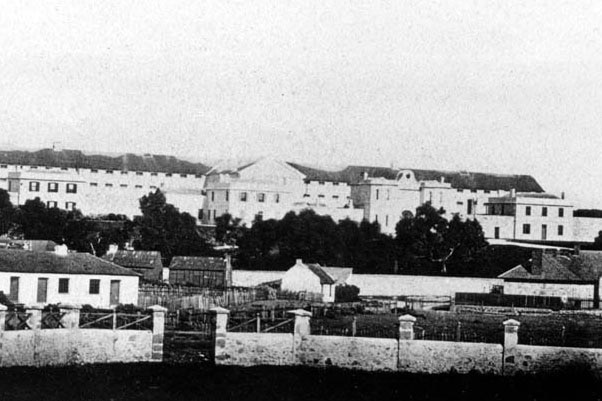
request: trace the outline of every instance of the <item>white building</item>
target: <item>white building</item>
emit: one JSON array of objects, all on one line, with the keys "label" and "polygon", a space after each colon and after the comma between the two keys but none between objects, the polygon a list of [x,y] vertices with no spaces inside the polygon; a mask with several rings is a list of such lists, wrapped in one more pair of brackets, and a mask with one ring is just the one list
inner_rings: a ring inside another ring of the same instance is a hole
[{"label": "white building", "polygon": [[121,304],[137,304],[139,277],[137,273],[87,253],[72,253],[67,251],[65,247],[58,247],[56,252],[37,252],[21,250],[0,249],[0,291],[4,292],[11,301],[28,306],[63,303],[86,305],[102,308],[106,308]]},{"label": "white building", "polygon": [[297,259],[296,264],[283,274],[281,284],[281,290],[299,293],[304,292],[308,293],[321,294],[323,302],[335,302],[335,286],[345,284],[352,274],[352,268],[323,267],[318,264],[304,264],[301,259]]}]

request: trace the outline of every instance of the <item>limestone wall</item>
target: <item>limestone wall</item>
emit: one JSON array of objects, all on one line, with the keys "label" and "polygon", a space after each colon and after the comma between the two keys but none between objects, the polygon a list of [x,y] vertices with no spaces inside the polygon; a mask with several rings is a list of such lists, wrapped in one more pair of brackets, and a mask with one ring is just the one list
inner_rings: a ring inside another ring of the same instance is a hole
[{"label": "limestone wall", "polygon": [[216,363],[225,365],[251,366],[256,365],[291,365],[295,364],[293,350],[294,346],[292,334],[268,333],[228,333],[224,346],[216,350]]},{"label": "limestone wall", "polygon": [[532,374],[536,373],[560,371],[589,371],[602,376],[602,349],[573,348],[565,347],[533,346],[527,345],[517,345],[514,349],[506,353],[505,358],[505,374],[528,373]]}]

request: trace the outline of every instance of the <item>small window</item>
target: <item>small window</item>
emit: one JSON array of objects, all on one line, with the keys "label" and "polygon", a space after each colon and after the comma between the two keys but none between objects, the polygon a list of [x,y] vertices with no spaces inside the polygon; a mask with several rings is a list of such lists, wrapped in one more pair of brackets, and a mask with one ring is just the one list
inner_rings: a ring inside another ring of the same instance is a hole
[{"label": "small window", "polygon": [[106,170],[106,174],[113,174],[113,170]]},{"label": "small window", "polygon": [[548,215],[548,208],[546,207],[542,207],[542,216],[544,216],[544,217]]},{"label": "small window", "polygon": [[462,193],[463,193],[463,189],[457,189],[457,192]]},{"label": "small window", "polygon": [[240,201],[242,202],[246,202],[247,200],[247,192],[241,192],[240,195]]},{"label": "small window", "polygon": [[34,169],[38,169],[38,166],[32,166],[29,168]]},{"label": "small window", "polygon": [[165,176],[168,177],[172,177],[172,173],[166,173]]},{"label": "small window", "polygon": [[105,187],[113,187],[113,184],[111,183],[105,183]]},{"label": "small window", "polygon": [[558,212],[558,216],[560,217],[564,217],[564,208],[559,208]]},{"label": "small window", "polygon": [[339,196],[337,195],[333,195],[332,198],[335,199],[339,199]]},{"label": "small window", "polygon": [[143,187],[142,185],[134,185],[136,186],[134,187],[139,189]]},{"label": "small window", "polygon": [[97,187],[98,185],[99,184],[95,182],[91,182],[90,185],[91,186],[93,187]]},{"label": "small window", "polygon": [[1,163],[0,168],[6,169],[8,166],[6,164],[2,164]]},{"label": "small window", "polygon": [[67,278],[60,278],[59,281],[58,289],[58,293],[65,294],[69,293],[69,279]]},{"label": "small window", "polygon": [[66,192],[69,193],[77,193],[77,184],[72,183],[68,183],[66,187]]},{"label": "small window", "polygon": [[280,195],[277,193],[276,192],[274,199],[275,203],[279,203],[280,199]]},{"label": "small window", "polygon": [[319,181],[318,184],[321,185],[325,185],[325,182],[323,181]]},{"label": "small window", "polygon": [[526,206],[525,210],[525,214],[526,216],[530,216],[531,214],[531,206]]},{"label": "small window", "polygon": [[217,210],[214,209],[213,212],[213,219],[215,220],[217,216]]},{"label": "small window", "polygon": [[376,200],[380,199],[379,198],[379,189],[376,189]]},{"label": "small window", "polygon": [[326,196],[324,194],[320,194],[319,193],[318,198],[323,198]]},{"label": "small window", "polygon": [[91,173],[98,173],[98,170],[96,169],[91,169]]},{"label": "small window", "polygon": [[564,228],[563,225],[559,225],[558,228],[558,236],[563,236],[564,232]]},{"label": "small window", "polygon": [[472,189],[471,192],[472,193],[477,193],[477,190],[476,189]]},{"label": "small window", "polygon": [[387,214],[385,217],[385,226],[389,227],[388,226],[389,224],[389,217]]},{"label": "small window", "polygon": [[530,234],[530,224],[523,224],[523,234]]},{"label": "small window", "polygon": [[129,186],[126,184],[120,184],[120,187],[122,188],[126,188]]},{"label": "small window", "polygon": [[484,193],[488,194],[492,191],[489,190],[484,190]]},{"label": "small window", "polygon": [[180,177],[185,178],[187,178],[187,174],[180,174]]},{"label": "small window", "polygon": [[38,182],[30,182],[29,185],[29,190],[32,192],[37,192],[39,191],[40,183]]},{"label": "small window", "polygon": [[128,173],[128,171],[121,171],[121,175],[127,175]]},{"label": "small window", "polygon": [[59,184],[55,182],[51,182],[49,183],[48,184],[48,192],[58,192],[58,190]]},{"label": "small window", "polygon": [[310,196],[310,194],[307,194],[307,193],[302,196],[305,198],[311,197]]},{"label": "small window", "polygon": [[153,185],[152,186],[151,184],[150,189],[157,189],[157,187]]},{"label": "small window", "polygon": [[257,196],[257,201],[261,203],[264,202],[265,202],[265,194],[263,193],[258,193]]},{"label": "small window", "polygon": [[57,206],[57,202],[55,201],[47,201],[47,207],[48,209],[52,208],[56,208]]},{"label": "small window", "polygon": [[89,286],[89,294],[99,294],[100,292],[100,280],[98,279],[90,279]]},{"label": "small window", "polygon": [[66,202],[65,205],[65,209],[68,210],[74,210],[76,207],[76,203],[74,202]]},{"label": "small window", "polygon": [[142,176],[143,174],[143,172],[137,171],[136,174],[138,176]]},{"label": "small window", "polygon": [[229,190],[226,190],[225,193],[225,200],[228,201],[229,201]]},{"label": "small window", "polygon": [[155,172],[152,172],[151,175],[152,176],[156,176],[159,175]]},{"label": "small window", "polygon": [[215,193],[213,190],[211,193],[211,201],[213,202],[215,199]]},{"label": "small window", "polygon": [[333,182],[333,184],[332,182],[333,186],[338,186],[339,184],[339,182]]},{"label": "small window", "polygon": [[204,209],[199,209],[198,214],[198,218],[199,220],[203,220],[204,216]]}]

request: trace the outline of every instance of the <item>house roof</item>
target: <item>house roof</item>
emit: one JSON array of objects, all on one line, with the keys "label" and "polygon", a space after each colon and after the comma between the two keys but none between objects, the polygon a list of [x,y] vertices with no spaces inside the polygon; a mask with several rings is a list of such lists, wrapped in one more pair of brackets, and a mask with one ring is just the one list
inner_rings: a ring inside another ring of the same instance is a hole
[{"label": "house roof", "polygon": [[331,285],[335,284],[335,280],[318,264],[305,264],[309,269],[311,271],[317,276],[318,276],[320,280],[320,284],[325,285]]},{"label": "house roof", "polygon": [[532,176],[526,175],[504,175],[473,172],[449,171],[414,169],[410,168],[404,169],[396,169],[380,167],[360,166],[349,166],[340,172],[341,177],[346,181],[350,183],[357,183],[361,181],[361,176],[366,171],[370,177],[378,177],[388,179],[396,179],[399,172],[405,170],[412,171],[417,181],[438,181],[443,177],[447,183],[450,183],[453,188],[475,190],[479,189],[484,190],[504,190],[508,191],[514,189],[521,192],[538,193],[544,192],[543,189]]},{"label": "house roof", "polygon": [[210,168],[200,163],[193,163],[176,158],[172,156],[147,154],[143,155],[130,154],[130,153],[118,156],[96,155],[88,155],[78,150],[67,150],[55,151],[51,149],[44,149],[36,151],[0,151],[0,163],[6,164],[29,165],[69,168],[79,168],[130,171],[141,171],[188,174],[200,175],[206,173]]},{"label": "house roof", "polygon": [[260,159],[256,159],[252,160],[223,160],[218,163],[210,169],[207,173],[207,175],[232,174],[243,170],[256,164]]},{"label": "house roof", "polygon": [[204,257],[182,256],[177,256],[172,258],[170,266],[169,265],[170,270],[201,270],[224,271],[226,268],[226,262],[223,258],[215,257]]},{"label": "house roof", "polygon": [[582,251],[577,255],[568,256],[570,255],[542,253],[542,268],[540,274],[533,274],[532,264],[532,260],[522,264],[500,275],[499,278],[510,279],[545,280],[554,281],[598,281],[602,275],[602,252],[598,251]]},{"label": "house roof", "polygon": [[348,280],[352,273],[353,268],[330,267],[321,267],[337,284],[343,284]]},{"label": "house roof", "polygon": [[300,172],[304,175],[306,180],[311,181],[322,181],[337,182],[341,182],[345,181],[342,176],[340,171],[329,171],[321,169],[305,166],[291,162],[287,162],[287,164]]},{"label": "house roof", "polygon": [[114,253],[108,253],[102,258],[124,267],[135,268],[142,268],[153,269],[158,267],[162,267],[161,253],[157,251],[145,251],[123,250],[119,250]]},{"label": "house roof", "polygon": [[4,272],[27,273],[35,273],[78,274],[88,274],[122,276],[138,276],[140,275],[130,270],[103,259],[87,253],[70,253],[64,256],[58,255],[53,252],[32,252],[20,250],[6,249],[0,249],[0,271]]}]

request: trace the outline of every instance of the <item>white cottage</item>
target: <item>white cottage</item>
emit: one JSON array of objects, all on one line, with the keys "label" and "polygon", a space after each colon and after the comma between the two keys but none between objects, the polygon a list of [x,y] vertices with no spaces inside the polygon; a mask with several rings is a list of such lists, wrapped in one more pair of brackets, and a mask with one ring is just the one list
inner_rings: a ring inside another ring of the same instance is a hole
[{"label": "white cottage", "polygon": [[29,306],[62,303],[89,305],[106,308],[120,304],[137,304],[138,294],[139,274],[110,262],[86,253],[72,253],[61,247],[54,252],[35,252],[22,250],[0,249],[0,289],[11,301]]},{"label": "white cottage", "polygon": [[352,268],[323,267],[318,264],[304,264],[301,259],[297,259],[296,264],[288,270],[287,270],[282,278],[281,287],[282,290],[294,292],[305,292],[321,294],[323,302],[335,302],[335,286],[344,284],[347,279],[352,275]]}]

